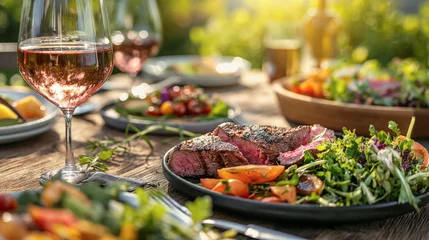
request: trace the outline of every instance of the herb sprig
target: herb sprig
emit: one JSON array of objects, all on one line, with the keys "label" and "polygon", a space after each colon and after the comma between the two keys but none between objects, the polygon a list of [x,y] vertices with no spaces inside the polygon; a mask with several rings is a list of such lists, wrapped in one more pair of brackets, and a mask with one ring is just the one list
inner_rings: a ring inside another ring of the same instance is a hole
[{"label": "herb sprig", "polygon": [[[107,162],[119,157],[126,156],[129,152],[132,140],[142,139],[147,143],[151,151],[147,156],[151,155],[154,149],[154,147],[147,135],[157,131],[163,131],[177,133],[181,139],[198,137],[198,134],[179,128],[162,125],[152,125],[142,130],[138,129],[135,125],[129,124],[126,129],[125,134],[126,138],[122,140],[117,140],[110,138],[106,138],[103,140],[99,140],[89,141],[89,145],[85,148],[93,152],[91,155],[81,155],[79,158],[79,165],[84,168],[85,172],[101,171],[104,172],[109,169]],[[135,133],[131,135],[129,134],[132,129]]]}]

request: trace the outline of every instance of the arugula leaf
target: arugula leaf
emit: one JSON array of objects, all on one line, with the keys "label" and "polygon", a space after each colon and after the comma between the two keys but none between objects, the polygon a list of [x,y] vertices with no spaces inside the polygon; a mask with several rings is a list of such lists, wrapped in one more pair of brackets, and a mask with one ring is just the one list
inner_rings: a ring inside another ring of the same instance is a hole
[{"label": "arugula leaf", "polygon": [[312,153],[310,152],[312,151],[306,150],[304,153],[304,162],[305,164],[310,163],[315,161],[315,159]]},{"label": "arugula leaf", "polygon": [[280,181],[275,185],[278,186],[292,185],[294,186],[298,185],[299,181],[299,178],[297,174],[294,174],[291,179],[287,180],[284,180]]},{"label": "arugula leaf", "polygon": [[396,123],[393,121],[389,121],[388,126],[389,129],[391,130],[398,136],[400,135],[400,131],[398,127],[397,123]]}]

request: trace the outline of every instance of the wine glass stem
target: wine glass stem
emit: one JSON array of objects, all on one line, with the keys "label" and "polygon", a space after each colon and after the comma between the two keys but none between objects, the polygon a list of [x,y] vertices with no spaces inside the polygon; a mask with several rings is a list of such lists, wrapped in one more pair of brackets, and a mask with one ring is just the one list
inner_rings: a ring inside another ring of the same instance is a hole
[{"label": "wine glass stem", "polygon": [[65,169],[70,169],[74,168],[76,164],[73,153],[72,148],[72,136],[71,132],[72,120],[72,111],[65,111],[64,113],[65,125],[65,129],[66,149]]},{"label": "wine glass stem", "polygon": [[76,165],[76,161],[73,154],[72,147],[72,140],[71,129],[73,110],[64,110],[65,127],[66,149],[66,153],[65,166],[61,171],[61,179],[68,182],[72,183],[76,183],[82,179],[83,175],[82,169],[78,166]]}]

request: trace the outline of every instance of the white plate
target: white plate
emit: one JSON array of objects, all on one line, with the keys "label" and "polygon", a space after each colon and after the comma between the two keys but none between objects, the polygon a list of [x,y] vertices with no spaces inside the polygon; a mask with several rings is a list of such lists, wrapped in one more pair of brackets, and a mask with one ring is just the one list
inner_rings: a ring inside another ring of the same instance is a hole
[{"label": "white plate", "polygon": [[58,108],[57,107],[34,91],[22,89],[18,90],[10,88],[0,88],[0,95],[5,95],[12,99],[17,100],[31,95],[36,97],[46,108],[46,114],[43,118],[28,122],[20,124],[10,126],[0,127],[0,136],[4,136],[32,130],[43,127],[47,125],[55,122],[56,116],[58,112]]},{"label": "white plate", "polygon": [[143,66],[143,72],[155,81],[159,81],[171,76],[181,76],[184,85],[194,85],[204,87],[211,87],[228,86],[238,84],[241,76],[243,72],[248,71],[251,67],[251,63],[243,58],[237,57],[212,57],[215,63],[219,65],[221,64],[227,67],[229,64],[233,65],[236,70],[232,74],[226,75],[220,75],[216,74],[210,75],[189,75],[181,74],[170,71],[166,71],[166,68],[175,64],[180,64],[193,62],[201,60],[203,57],[199,56],[186,55],[182,56],[168,56],[149,59]]},{"label": "white plate", "polygon": [[53,121],[47,123],[46,125],[40,126],[37,128],[26,131],[16,133],[7,135],[1,135],[0,138],[0,144],[12,143],[15,142],[27,139],[43,133],[46,132],[52,128],[56,121],[55,122],[55,118]]},{"label": "white plate", "polygon": [[[126,129],[129,123],[131,123],[135,126],[140,129],[144,129],[149,126],[154,125],[159,125],[164,124],[165,126],[169,126],[177,128],[182,128],[185,130],[197,133],[206,133],[214,130],[221,123],[230,121],[240,115],[241,111],[239,107],[235,105],[229,104],[230,108],[228,118],[222,118],[211,120],[195,122],[183,122],[159,121],[152,121],[140,119],[133,118],[129,119],[122,117],[114,110],[115,103],[111,103],[102,108],[100,113],[104,120],[106,124],[114,128],[122,130]],[[160,131],[155,133],[166,134],[170,134],[164,131]]]}]

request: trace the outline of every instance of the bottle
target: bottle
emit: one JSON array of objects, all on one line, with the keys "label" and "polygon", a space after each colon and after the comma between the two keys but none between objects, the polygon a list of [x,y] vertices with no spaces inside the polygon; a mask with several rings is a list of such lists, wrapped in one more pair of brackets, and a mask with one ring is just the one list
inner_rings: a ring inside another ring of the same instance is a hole
[{"label": "bottle", "polygon": [[311,9],[308,11],[304,20],[304,30],[306,47],[309,49],[312,56],[316,63],[316,67],[320,68],[322,62],[335,58],[337,55],[337,36],[340,29],[340,20],[336,13],[328,9],[327,8],[326,0],[319,0],[318,3],[317,9]]}]

